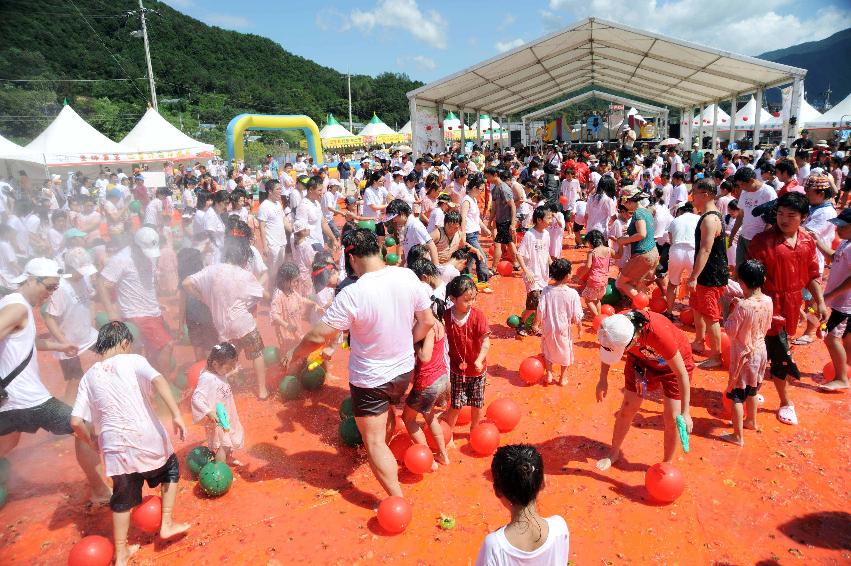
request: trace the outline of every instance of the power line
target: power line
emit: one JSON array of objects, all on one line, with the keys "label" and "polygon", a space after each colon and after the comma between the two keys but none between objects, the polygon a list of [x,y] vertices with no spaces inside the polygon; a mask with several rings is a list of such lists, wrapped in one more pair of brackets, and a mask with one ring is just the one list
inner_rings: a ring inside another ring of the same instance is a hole
[{"label": "power line", "polygon": [[0,78],[0,82],[13,82],[17,83],[34,82],[42,83],[45,82],[89,82],[112,81],[126,81],[147,80],[147,77],[140,77],[138,78],[115,78],[93,79],[67,79],[63,78],[43,79],[12,79]]}]

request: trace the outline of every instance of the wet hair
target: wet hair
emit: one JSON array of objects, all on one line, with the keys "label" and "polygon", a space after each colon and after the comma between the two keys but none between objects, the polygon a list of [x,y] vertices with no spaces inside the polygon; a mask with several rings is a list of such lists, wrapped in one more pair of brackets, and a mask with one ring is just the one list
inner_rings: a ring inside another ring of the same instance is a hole
[{"label": "wet hair", "polygon": [[264,183],[265,192],[268,193],[272,192],[275,188],[275,187],[280,185],[280,181],[275,179],[269,179]]},{"label": "wet hair", "polygon": [[460,297],[469,291],[478,292],[476,284],[470,276],[466,275],[459,275],[452,279],[447,285],[446,291],[447,295],[456,298]]},{"label": "wet hair", "polygon": [[490,166],[489,166],[484,169],[483,173],[486,175],[494,176],[498,176],[499,175],[499,171],[496,167]]},{"label": "wet hair", "polygon": [[585,241],[591,248],[595,248],[600,246],[605,245],[606,238],[601,231],[597,230],[592,230],[587,233],[585,237]]},{"label": "wet hair", "polygon": [[463,177],[467,177],[468,173],[467,173],[466,169],[460,167],[456,167],[452,173],[452,177],[457,181],[457,180],[462,178]]},{"label": "wet hair", "polygon": [[694,211],[694,207],[692,203],[691,202],[687,202],[683,204],[677,209],[677,215],[681,214],[690,213]]},{"label": "wet hair", "polygon": [[378,238],[375,233],[367,229],[361,228],[357,228],[344,235],[342,244],[346,253],[352,256],[361,258],[366,257],[380,255],[381,251],[379,245]]},{"label": "wet hair", "polygon": [[245,267],[253,255],[247,240],[239,238],[226,239],[224,247],[223,256],[224,262],[241,267]]},{"label": "wet hair", "polygon": [[424,245],[418,244],[413,246],[412,246],[406,255],[406,266],[411,267],[418,259],[428,257],[428,250]]},{"label": "wet hair", "polygon": [[129,343],[133,343],[133,336],[129,328],[124,322],[118,321],[109,321],[100,328],[98,332],[98,336],[93,350],[98,354],[101,355],[125,342]]},{"label": "wet hair", "polygon": [[466,249],[462,248],[458,248],[451,254],[450,259],[460,260],[469,263],[471,257],[471,253]]},{"label": "wet hair", "polygon": [[422,280],[425,277],[432,278],[437,277],[439,273],[436,265],[428,259],[424,257],[421,257],[412,262],[408,262],[408,268],[412,270],[417,277]]},{"label": "wet hair", "polygon": [[550,267],[549,273],[551,278],[559,282],[563,281],[567,277],[572,273],[572,265],[569,260],[560,258],[555,260],[554,260]]},{"label": "wet hair", "polygon": [[475,173],[470,175],[466,186],[466,192],[468,193],[473,190],[480,187],[485,183],[483,176],[479,173]]},{"label": "wet hair", "polygon": [[327,252],[318,252],[314,257],[311,268],[311,276],[314,292],[319,292],[328,286],[328,282],[333,274],[339,271],[339,266],[335,263],[331,254]]},{"label": "wet hair", "polygon": [[238,356],[238,352],[235,346],[229,342],[224,342],[213,345],[207,359],[207,368],[212,368],[213,363],[222,364],[236,360]]},{"label": "wet hair", "polygon": [[208,203],[212,198],[212,193],[203,190],[197,192],[197,209],[200,209]]},{"label": "wet hair", "polygon": [[728,204],[728,212],[731,210],[741,210],[739,209],[738,200],[736,199],[732,199]]},{"label": "wet hair", "polygon": [[499,495],[504,497],[513,505],[520,507],[525,507],[535,501],[542,487],[544,478],[543,459],[540,453],[534,446],[523,444],[501,446],[496,452],[491,463],[491,471],[495,490]]},{"label": "wet hair", "polygon": [[498,171],[498,176],[500,180],[504,182],[509,180],[512,178],[512,174],[510,170],[511,169],[504,168],[500,168]]},{"label": "wet hair", "polygon": [[532,216],[533,222],[537,223],[539,220],[543,220],[546,214],[550,210],[545,206],[539,206],[535,208]]},{"label": "wet hair", "polygon": [[701,179],[695,184],[694,191],[698,191],[703,193],[713,198],[717,196],[717,188],[714,182],[705,178]]},{"label": "wet hair", "polygon": [[249,225],[234,214],[229,216],[226,225],[226,238],[240,238],[245,239],[249,242],[253,240],[253,232]]},{"label": "wet hair", "polygon": [[385,213],[389,216],[393,215],[410,216],[412,211],[410,205],[405,201],[401,199],[393,199],[388,205]]},{"label": "wet hair", "polygon": [[445,214],[444,219],[444,227],[447,223],[452,224],[456,224],[461,225],[461,217],[459,212],[455,211],[450,211]]},{"label": "wet hair", "polygon": [[737,169],[733,176],[733,183],[748,183],[756,179],[756,175],[754,170],[749,167],[741,167]]},{"label": "wet hair", "polygon": [[366,186],[368,187],[374,185],[378,183],[383,179],[384,175],[379,171],[374,171],[369,175]]},{"label": "wet hair", "polygon": [[733,191],[733,187],[731,183],[728,181],[721,181],[723,182],[718,185],[718,190],[725,190],[729,193]]},{"label": "wet hair", "polygon": [[797,172],[797,168],[796,164],[792,161],[788,159],[782,159],[777,161],[775,165],[775,172],[778,173],[782,172],[790,177],[794,176]]},{"label": "wet hair", "polygon": [[183,247],[177,254],[177,259],[178,277],[181,282],[187,277],[200,271],[204,268],[202,254],[198,249],[190,247]]},{"label": "wet hair", "polygon": [[741,264],[737,269],[737,273],[739,278],[748,288],[752,289],[761,288],[765,282],[765,276],[766,272],[764,264],[758,260],[750,259]]},{"label": "wet hair", "polygon": [[760,168],[762,174],[763,173],[767,173],[774,174],[776,171],[776,167],[772,164],[767,162],[762,164]]},{"label": "wet hair", "polygon": [[306,191],[310,191],[319,188],[323,187],[323,178],[319,175],[313,175],[304,183]]},{"label": "wet hair", "polygon": [[571,176],[575,175],[575,171],[573,167],[568,167],[563,170],[564,175],[571,175]]},{"label": "wet hair", "polygon": [[610,176],[606,175],[599,178],[598,185],[596,191],[596,195],[601,195],[605,194],[614,199],[616,195],[616,182],[614,178]]},{"label": "wet hair", "polygon": [[778,198],[776,202],[776,209],[783,208],[797,212],[801,215],[802,219],[807,217],[809,210],[809,202],[807,197],[803,194],[796,192],[788,192]]},{"label": "wet hair", "polygon": [[276,276],[276,287],[280,290],[284,290],[284,284],[294,282],[299,276],[299,270],[296,264],[291,262],[285,262],[279,266]]}]

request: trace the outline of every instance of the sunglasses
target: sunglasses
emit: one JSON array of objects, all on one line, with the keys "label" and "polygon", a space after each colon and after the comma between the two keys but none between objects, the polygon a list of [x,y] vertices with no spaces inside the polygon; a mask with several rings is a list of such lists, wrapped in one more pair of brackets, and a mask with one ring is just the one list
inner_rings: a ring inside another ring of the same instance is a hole
[{"label": "sunglasses", "polygon": [[51,293],[56,291],[59,287],[59,283],[52,284],[48,285],[44,283],[44,279],[42,278],[37,278],[37,282],[43,285],[47,291],[51,292]]}]

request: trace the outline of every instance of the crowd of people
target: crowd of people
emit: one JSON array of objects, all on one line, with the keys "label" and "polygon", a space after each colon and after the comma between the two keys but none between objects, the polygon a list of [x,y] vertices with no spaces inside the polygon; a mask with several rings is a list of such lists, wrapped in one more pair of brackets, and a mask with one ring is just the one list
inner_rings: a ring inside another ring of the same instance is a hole
[{"label": "crowd of people", "polygon": [[[618,462],[625,437],[646,393],[661,387],[664,411],[663,462],[676,455],[678,416],[691,431],[690,384],[695,367],[718,371],[729,356],[729,381],[724,393],[732,406],[732,432],[723,439],[743,446],[743,429],[757,429],[756,410],[764,378],[774,382],[780,401],[776,418],[791,426],[799,422],[788,383],[801,377],[791,349],[823,339],[836,373],[823,390],[846,389],[851,307],[851,210],[843,208],[851,191],[845,149],[816,147],[804,136],[790,147],[712,154],[697,147],[684,156],[679,148],[633,145],[610,148],[537,143],[531,146],[459,148],[420,157],[397,151],[367,155],[359,162],[316,166],[305,156],[283,165],[270,155],[257,169],[218,160],[182,168],[166,163],[166,186],[150,189],[141,171],[102,171],[97,179],[54,175],[41,190],[20,179],[0,184],[0,370],[4,377],[0,410],[0,457],[16,446],[21,433],[75,434],[77,458],[90,483],[93,502],[108,502],[113,512],[118,565],[126,563],[135,548],[126,544],[130,510],[141,501],[142,485],[163,486],[163,538],[181,535],[189,526],[172,520],[179,469],[169,435],[150,410],[154,390],[163,397],[180,438],[186,429],[168,384],[176,378],[172,344],[182,336],[207,365],[191,395],[192,420],[204,426],[216,460],[236,465],[245,440],[230,382],[245,357],[260,400],[269,399],[259,312],[267,315],[288,374],[297,372],[317,350],[328,360],[340,346],[349,349],[348,378],[354,415],[374,474],[389,496],[403,496],[395,457],[388,446],[395,425],[394,408],[403,407],[402,421],[414,442],[427,444],[419,415],[437,442],[435,468],[448,462],[453,440],[444,443],[440,419],[453,428],[461,410],[470,407],[472,430],[483,418],[491,340],[487,313],[476,307],[477,294],[492,292],[491,278],[519,274],[526,292],[516,330],[518,340],[540,335],[547,384],[568,385],[575,341],[589,321],[599,325],[600,365],[597,400],[608,395],[608,370],[625,357],[625,390],[608,453],[596,463],[601,471]],[[543,461],[533,446],[501,447],[492,466],[495,491],[512,505],[512,523],[485,542],[477,563],[490,564],[513,548],[567,557],[567,526],[560,517],[541,518],[533,506],[543,478]],[[36,350],[55,350],[66,387],[61,399],[52,396],[41,381]],[[35,310],[40,307],[50,338],[36,338]],[[576,266],[563,256],[570,246],[588,253]],[[215,409],[218,402],[227,406],[231,426],[225,431]],[[685,310],[694,315],[694,341],[682,330]],[[173,300],[178,312],[165,315],[164,300]]]}]

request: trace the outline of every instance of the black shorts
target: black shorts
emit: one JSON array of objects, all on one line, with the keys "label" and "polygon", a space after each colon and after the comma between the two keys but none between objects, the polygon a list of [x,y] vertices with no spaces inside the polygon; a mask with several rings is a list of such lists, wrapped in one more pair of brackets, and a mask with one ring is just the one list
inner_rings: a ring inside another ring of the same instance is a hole
[{"label": "black shorts", "polygon": [[575,222],[573,224],[573,231],[575,234],[579,234],[582,230],[584,227],[584,225],[579,224]]},{"label": "black shorts", "polygon": [[527,293],[525,305],[525,309],[535,311],[537,310],[540,299],[541,291],[535,290]]},{"label": "black shorts", "polygon": [[84,373],[81,364],[79,356],[71,358],[58,360],[63,376],[64,380],[69,381],[78,380],[82,379]]},{"label": "black shorts", "polygon": [[15,432],[36,433],[40,428],[57,435],[66,435],[73,434],[73,430],[70,425],[71,407],[58,399],[52,397],[41,405],[24,409],[16,409],[0,412],[0,436]]},{"label": "black shorts", "polygon": [[842,332],[842,338],[848,335],[851,331],[851,314],[847,314],[837,310],[833,309],[826,323],[826,332],[831,333],[845,321],[845,329],[838,332]]},{"label": "black shorts", "polygon": [[756,397],[759,387],[746,386],[745,388],[739,388],[733,389],[726,393],[726,397],[732,401],[738,403],[744,403],[747,397]]},{"label": "black shorts", "polygon": [[172,453],[163,466],[151,471],[117,475],[111,477],[113,484],[113,494],[109,501],[110,509],[114,512],[125,512],[142,503],[142,489],[145,482],[152,488],[168,483],[177,483],[179,479],[179,464],[176,454]]},{"label": "black shorts", "polygon": [[350,384],[350,391],[352,400],[354,416],[374,416],[384,414],[390,406],[399,404],[407,391],[413,372],[409,371],[377,387],[371,388],[364,388]]},{"label": "black shorts", "polygon": [[496,222],[496,234],[494,239],[494,243],[501,244],[510,244],[513,240],[511,232],[511,221],[504,222]]},{"label": "black shorts", "polygon": [[795,379],[800,379],[800,372],[796,364],[792,358],[788,338],[785,330],[781,330],[779,334],[775,335],[769,335],[765,337],[766,348],[770,364],[770,373],[773,378],[783,380],[790,376]]},{"label": "black shorts", "polygon": [[655,244],[659,255],[659,262],[656,267],[655,272],[657,276],[661,276],[667,274],[668,270],[670,247],[669,242],[664,244]]},{"label": "black shorts", "polygon": [[570,223],[573,217],[573,212],[570,210],[562,209],[562,211],[565,221],[565,223]]}]

